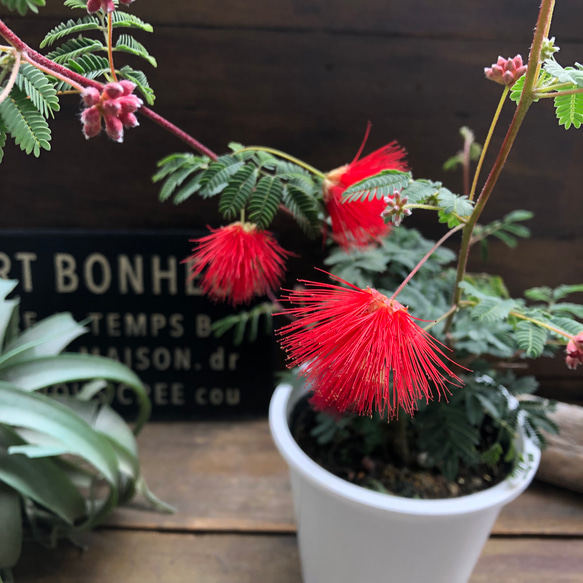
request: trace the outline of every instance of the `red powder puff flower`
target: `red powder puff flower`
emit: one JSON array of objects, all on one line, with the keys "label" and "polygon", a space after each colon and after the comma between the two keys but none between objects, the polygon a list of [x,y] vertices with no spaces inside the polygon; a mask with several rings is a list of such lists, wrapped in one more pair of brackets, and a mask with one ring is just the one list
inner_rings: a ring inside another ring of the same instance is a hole
[{"label": "red powder puff flower", "polygon": [[407,168],[404,158],[406,153],[395,141],[391,143],[361,159],[356,161],[360,152],[352,163],[333,170],[326,175],[323,188],[323,198],[332,223],[332,231],[334,240],[345,249],[364,246],[389,233],[390,226],[385,223],[381,215],[386,205],[382,199],[369,201],[342,202],[342,196],[346,189],[356,183],[383,170],[395,169],[406,172]]},{"label": "red powder puff flower", "polygon": [[373,410],[395,416],[401,408],[410,414],[416,410],[418,399],[431,400],[433,389],[439,397],[449,392],[445,381],[461,386],[462,381],[450,371],[440,357],[447,359],[438,342],[414,322],[406,307],[371,288],[361,289],[339,278],[330,276],[349,287],[303,281],[307,289],[290,292],[284,299],[300,306],[282,312],[297,319],[277,331],[284,336],[281,344],[288,354],[289,367],[301,366],[300,374],[304,376],[315,392],[311,402],[318,408],[343,412],[348,410],[369,416]]},{"label": "red powder puff flower", "polygon": [[266,295],[281,283],[285,269],[284,259],[291,254],[279,246],[271,233],[259,230],[255,224],[237,222],[218,229],[211,229],[211,235],[190,241],[199,244],[192,255],[182,262],[192,264],[191,279],[201,275],[199,285],[213,301],[227,301],[234,306],[249,302],[253,297]]},{"label": "red powder puff flower", "polygon": [[570,339],[567,345],[566,350],[567,355],[566,358],[566,363],[569,369],[573,370],[577,368],[579,364],[583,364],[583,332]]},{"label": "red powder puff flower", "polygon": [[139,123],[134,113],[142,105],[143,101],[132,93],[137,85],[127,80],[106,84],[101,94],[95,87],[86,87],[81,94],[84,104],[88,107],[81,113],[81,119],[83,126],[83,131],[86,139],[97,136],[101,131],[101,122],[104,121],[107,135],[115,141],[119,142],[123,141],[124,128],[137,127]]}]

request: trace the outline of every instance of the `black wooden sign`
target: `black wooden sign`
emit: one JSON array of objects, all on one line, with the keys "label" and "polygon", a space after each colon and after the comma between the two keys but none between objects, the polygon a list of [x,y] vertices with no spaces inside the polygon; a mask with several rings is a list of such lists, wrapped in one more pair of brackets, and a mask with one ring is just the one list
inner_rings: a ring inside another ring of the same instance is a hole
[{"label": "black wooden sign", "polygon": [[[103,355],[119,360],[133,369],[147,386],[153,405],[153,419],[188,419],[265,414],[273,387],[274,347],[273,335],[260,330],[256,342],[234,345],[231,333],[216,339],[211,330],[211,324],[235,311],[229,306],[210,302],[187,276],[188,266],[180,262],[190,254],[192,245],[188,240],[203,234],[189,232],[27,231],[5,231],[0,234],[0,277],[20,280],[17,292],[21,299],[21,323],[24,328],[55,312],[70,311],[77,320],[88,320],[89,332],[72,343],[69,349]],[[120,384],[116,389],[114,407],[128,418],[136,411],[136,404],[132,391]],[[73,385],[51,389],[64,392],[76,391],[78,387]]]}]

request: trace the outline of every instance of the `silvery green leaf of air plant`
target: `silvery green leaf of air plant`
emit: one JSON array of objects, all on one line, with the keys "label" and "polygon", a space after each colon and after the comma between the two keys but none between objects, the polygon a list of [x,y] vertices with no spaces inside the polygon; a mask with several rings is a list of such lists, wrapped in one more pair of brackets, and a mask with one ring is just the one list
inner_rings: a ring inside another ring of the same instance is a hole
[{"label": "silvery green leaf of air plant", "polygon": [[116,506],[118,499],[118,485],[119,475],[116,455],[110,442],[87,423],[61,404],[45,395],[25,392],[7,383],[0,382],[0,423],[18,427],[31,428],[46,434],[67,445],[71,454],[81,457],[95,468],[109,484],[109,493],[98,512],[87,521],[87,526],[91,526],[97,521],[106,517]]},{"label": "silvery green leaf of air plant", "polygon": [[65,473],[51,459],[28,459],[23,455],[7,453],[16,447],[22,446],[25,442],[19,435],[8,427],[0,425],[0,481],[15,489],[23,496],[31,499],[49,510],[61,518],[67,524],[72,525],[85,514],[85,502],[79,491],[73,485]]},{"label": "silvery green leaf of air plant", "polygon": [[74,339],[87,332],[85,328],[74,320],[70,313],[60,313],[46,318],[32,326],[10,342],[4,348],[4,353],[0,357],[0,367],[18,362],[46,356],[58,355]]},{"label": "silvery green leaf of air plant", "polygon": [[11,323],[13,320],[15,310],[19,304],[19,300],[17,299],[7,300],[6,298],[14,289],[17,286],[18,282],[14,280],[6,280],[0,279],[0,349],[10,340],[10,335]]},{"label": "silvery green leaf of air plant", "polygon": [[17,562],[20,556],[23,536],[22,526],[20,498],[17,492],[4,484],[0,483],[0,569],[9,568],[13,567]]},{"label": "silvery green leaf of air plant", "polygon": [[56,356],[45,357],[30,361],[23,362],[0,368],[0,381],[12,383],[25,391],[35,391],[56,384],[85,380],[102,379],[122,383],[133,389],[139,402],[140,410],[134,429],[135,435],[139,432],[149,417],[151,409],[151,405],[143,385],[137,375],[123,364],[106,358],[93,355],[75,354],[64,353]]}]

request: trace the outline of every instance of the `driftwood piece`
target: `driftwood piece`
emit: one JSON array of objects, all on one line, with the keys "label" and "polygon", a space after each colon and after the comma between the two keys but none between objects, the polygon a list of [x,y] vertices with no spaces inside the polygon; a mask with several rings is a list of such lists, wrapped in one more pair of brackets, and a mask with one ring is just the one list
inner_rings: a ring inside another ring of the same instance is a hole
[{"label": "driftwood piece", "polygon": [[558,402],[557,410],[551,416],[561,429],[559,435],[548,436],[548,448],[543,452],[539,469],[536,476],[540,480],[583,493],[583,407]]}]

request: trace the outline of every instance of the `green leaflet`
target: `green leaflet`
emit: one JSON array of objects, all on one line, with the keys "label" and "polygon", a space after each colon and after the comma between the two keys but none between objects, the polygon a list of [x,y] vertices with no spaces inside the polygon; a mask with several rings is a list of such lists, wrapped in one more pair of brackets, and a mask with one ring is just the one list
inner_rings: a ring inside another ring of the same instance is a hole
[{"label": "green leaflet", "polygon": [[256,184],[258,176],[258,170],[252,165],[245,165],[237,170],[237,171],[229,180],[221,195],[219,203],[219,211],[227,220],[231,220],[237,217],[245,206]]},{"label": "green leaflet", "polygon": [[144,59],[153,67],[157,67],[157,62],[155,58],[150,55],[144,46],[129,35],[125,34],[119,35],[119,37],[115,45],[114,50],[124,52],[138,56]]},{"label": "green leaflet", "polygon": [[268,227],[276,213],[282,198],[283,190],[283,186],[281,181],[278,177],[264,176],[260,180],[250,198],[248,207],[249,215],[249,220],[257,224],[261,230]]},{"label": "green leaflet", "polygon": [[51,133],[47,121],[23,91],[17,87],[13,87],[9,95],[0,105],[0,120],[17,145],[28,154],[33,153],[37,158],[40,154],[41,149],[50,150]]},{"label": "green leaflet", "polygon": [[568,95],[558,96],[554,98],[554,102],[556,114],[559,124],[563,126],[567,130],[572,126],[579,130],[583,121],[583,94],[574,94]]},{"label": "green leaflet", "polygon": [[44,48],[51,45],[65,36],[72,34],[77,34],[88,31],[101,29],[101,25],[98,18],[93,16],[86,16],[75,21],[71,19],[56,26],[48,33],[40,44],[40,48]]},{"label": "green leaflet", "polygon": [[59,102],[55,88],[46,75],[28,63],[21,63],[19,73],[16,79],[16,86],[25,94],[27,94],[30,100],[37,110],[45,117],[52,117],[54,112],[60,109]]},{"label": "green leaflet", "polygon": [[59,47],[47,54],[47,58],[52,60],[59,64],[66,65],[70,60],[74,60],[83,54],[95,52],[101,50],[106,50],[102,42],[98,40],[82,37],[74,38],[68,40]]},{"label": "green leaflet", "polygon": [[542,354],[545,346],[549,331],[528,321],[522,321],[516,326],[515,333],[515,337],[519,348],[525,351],[527,357],[532,358],[537,358]]},{"label": "green leaflet", "polygon": [[249,342],[253,342],[257,339],[259,332],[259,321],[263,316],[265,320],[265,333],[269,335],[272,330],[272,313],[276,308],[272,302],[266,302],[257,305],[247,311],[241,311],[236,314],[231,315],[214,322],[211,328],[216,338],[223,336],[228,331],[233,330],[233,341],[235,345],[240,345],[246,337]]},{"label": "green leaflet", "polygon": [[357,201],[380,199],[387,195],[392,195],[395,190],[401,190],[407,186],[411,180],[411,173],[394,170],[386,170],[374,176],[365,179],[353,185],[343,193],[343,202],[347,203]]},{"label": "green leaflet", "polygon": [[142,71],[133,69],[133,68],[125,64],[118,72],[118,76],[124,79],[126,79],[136,84],[137,87],[148,105],[153,105],[155,100],[155,95],[153,90],[150,86],[147,77]]},{"label": "green leaflet", "polygon": [[[24,16],[29,10],[35,13],[38,13],[38,7],[42,7],[46,5],[45,0],[1,0],[2,4],[12,11],[17,10],[20,15]],[[0,563],[0,569],[2,566]]]}]

